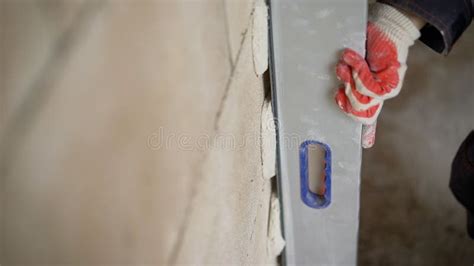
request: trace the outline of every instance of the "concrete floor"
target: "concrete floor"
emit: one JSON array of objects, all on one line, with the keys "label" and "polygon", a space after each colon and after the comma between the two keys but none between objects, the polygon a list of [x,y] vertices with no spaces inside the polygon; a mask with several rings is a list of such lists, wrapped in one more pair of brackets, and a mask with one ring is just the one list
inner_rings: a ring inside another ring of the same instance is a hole
[{"label": "concrete floor", "polygon": [[452,195],[448,187],[451,162],[460,144],[474,126],[474,30],[472,26],[461,38],[447,58],[437,55],[421,43],[417,43],[410,52],[406,82],[399,97],[387,102],[379,120],[376,145],[370,150],[364,152],[362,180],[361,215],[359,250],[359,265],[472,265],[474,261],[474,240],[469,240],[465,232],[465,212]]}]

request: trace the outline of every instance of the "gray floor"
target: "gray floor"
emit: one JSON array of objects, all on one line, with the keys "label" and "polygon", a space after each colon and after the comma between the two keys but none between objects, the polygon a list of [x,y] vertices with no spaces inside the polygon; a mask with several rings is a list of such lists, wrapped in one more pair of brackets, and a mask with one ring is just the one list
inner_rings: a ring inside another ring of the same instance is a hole
[{"label": "gray floor", "polygon": [[436,54],[419,42],[410,52],[409,65],[406,81],[400,96],[386,103],[379,122],[375,147],[364,153],[362,181],[361,218],[359,248],[359,265],[472,265],[474,261],[474,242],[467,237],[465,231],[465,212],[450,193],[448,186],[451,162],[460,144],[474,126],[474,81],[473,77],[474,51],[474,28],[470,28],[458,42],[447,58]]}]

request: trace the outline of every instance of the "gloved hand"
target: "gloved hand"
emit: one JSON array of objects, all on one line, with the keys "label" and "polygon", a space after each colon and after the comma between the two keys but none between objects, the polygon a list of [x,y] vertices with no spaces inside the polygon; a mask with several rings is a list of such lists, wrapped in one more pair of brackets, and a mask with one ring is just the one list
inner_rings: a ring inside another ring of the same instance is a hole
[{"label": "gloved hand", "polygon": [[369,14],[369,20],[367,28],[366,59],[352,49],[345,49],[336,69],[337,76],[345,84],[337,90],[336,101],[340,108],[350,116],[364,124],[374,124],[381,110],[384,100],[397,96],[400,92],[407,67],[406,62],[409,48],[420,35],[419,30],[410,18],[393,7],[379,3],[370,5]]}]

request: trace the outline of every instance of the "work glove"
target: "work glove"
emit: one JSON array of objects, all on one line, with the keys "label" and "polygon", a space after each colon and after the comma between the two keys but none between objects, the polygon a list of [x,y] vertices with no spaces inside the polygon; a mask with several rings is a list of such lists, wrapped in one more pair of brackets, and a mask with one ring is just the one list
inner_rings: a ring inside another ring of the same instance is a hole
[{"label": "work glove", "polygon": [[349,48],[345,49],[336,68],[337,77],[345,84],[338,89],[335,99],[338,105],[343,111],[356,120],[368,125],[373,124],[376,120],[381,110],[384,100],[397,96],[400,92],[407,67],[406,62],[409,48],[420,35],[419,30],[407,16],[391,6],[379,3],[374,3],[369,8],[369,21],[367,27],[366,58]]}]

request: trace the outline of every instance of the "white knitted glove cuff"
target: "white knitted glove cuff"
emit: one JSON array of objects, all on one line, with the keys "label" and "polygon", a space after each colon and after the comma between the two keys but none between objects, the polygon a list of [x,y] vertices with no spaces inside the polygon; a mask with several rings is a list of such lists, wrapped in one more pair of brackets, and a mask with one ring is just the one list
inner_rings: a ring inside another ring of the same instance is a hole
[{"label": "white knitted glove cuff", "polygon": [[375,3],[370,5],[369,10],[369,21],[373,23],[383,31],[390,38],[398,44],[398,45],[403,44],[408,47],[414,44],[414,41],[420,37],[420,32],[411,20],[405,15],[392,6],[380,3]]}]

